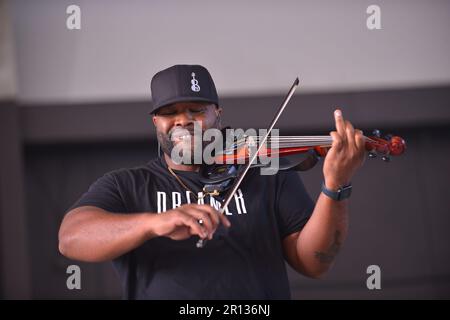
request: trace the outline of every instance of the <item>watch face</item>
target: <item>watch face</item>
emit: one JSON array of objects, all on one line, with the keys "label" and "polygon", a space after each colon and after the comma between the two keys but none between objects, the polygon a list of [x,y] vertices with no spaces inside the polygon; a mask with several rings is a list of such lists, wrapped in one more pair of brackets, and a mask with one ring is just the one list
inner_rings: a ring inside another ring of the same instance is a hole
[{"label": "watch face", "polygon": [[351,184],[350,186],[344,187],[340,193],[340,199],[344,199],[350,197],[352,189],[352,188]]}]

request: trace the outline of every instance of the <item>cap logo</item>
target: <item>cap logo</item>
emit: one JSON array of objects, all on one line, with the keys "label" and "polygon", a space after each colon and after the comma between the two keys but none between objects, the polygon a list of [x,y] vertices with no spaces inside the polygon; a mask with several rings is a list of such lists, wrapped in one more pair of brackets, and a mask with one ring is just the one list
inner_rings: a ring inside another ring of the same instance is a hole
[{"label": "cap logo", "polygon": [[200,87],[198,83],[198,81],[199,80],[195,79],[195,74],[193,71],[191,74],[192,77],[191,82],[191,90],[195,92],[199,92],[200,91]]}]

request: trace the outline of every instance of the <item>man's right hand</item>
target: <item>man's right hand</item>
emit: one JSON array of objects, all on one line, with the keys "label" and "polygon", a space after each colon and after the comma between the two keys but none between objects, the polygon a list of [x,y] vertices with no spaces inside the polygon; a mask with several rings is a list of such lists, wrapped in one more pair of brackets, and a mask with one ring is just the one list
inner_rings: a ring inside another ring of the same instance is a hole
[{"label": "man's right hand", "polygon": [[[209,205],[187,204],[160,214],[152,213],[113,213],[94,206],[86,206],[75,208],[66,214],[60,227],[59,234],[59,249],[62,254],[70,259],[91,262],[105,261],[114,259],[138,247],[151,238],[162,236],[177,240],[187,239],[193,235],[197,235],[203,239],[207,238],[211,239],[220,222],[229,228],[230,223],[226,216],[220,213]],[[201,225],[198,220],[204,221]]]},{"label": "man's right hand", "polygon": [[156,236],[164,236],[174,240],[183,240],[195,235],[196,235],[203,239],[207,238],[211,240],[220,222],[226,227],[231,227],[230,222],[226,216],[209,205],[189,204],[185,204],[177,208],[158,214],[157,222],[152,227],[152,233]]}]

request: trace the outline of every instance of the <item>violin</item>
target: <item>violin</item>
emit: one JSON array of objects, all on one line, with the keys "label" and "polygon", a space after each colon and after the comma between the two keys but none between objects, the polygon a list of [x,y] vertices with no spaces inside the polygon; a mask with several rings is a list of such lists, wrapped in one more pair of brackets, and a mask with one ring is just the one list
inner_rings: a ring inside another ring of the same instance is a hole
[{"label": "violin", "polygon": [[[328,135],[324,136],[283,136],[269,137],[266,145],[263,145],[261,149],[257,154],[259,159],[263,156],[268,157],[285,157],[293,155],[307,153],[307,157],[299,163],[284,165],[280,165],[278,170],[285,171],[305,171],[314,167],[320,159],[325,157],[332,144],[332,137]],[[245,136],[236,141],[231,148],[226,149],[216,156],[213,164],[203,166],[200,170],[201,182],[205,185],[203,190],[205,193],[217,196],[221,194],[231,186],[232,179],[236,178],[239,172],[239,166],[248,162],[252,151],[250,146],[262,138],[261,137]],[[369,158],[375,158],[381,156],[382,161],[389,162],[392,156],[398,156],[404,153],[406,146],[404,139],[398,136],[388,135],[381,137],[381,132],[375,129],[372,136],[365,137],[365,148],[368,153]],[[263,167],[268,165],[256,161],[249,167]],[[275,148],[271,148],[270,145],[275,145]]]},{"label": "violin", "polygon": [[[300,162],[279,166],[277,170],[288,171],[305,171],[314,167],[321,158],[325,157],[332,144],[332,139],[331,135],[311,136],[270,136],[271,132],[278,119],[292,96],[299,83],[298,77],[292,86],[264,136],[244,136],[236,138],[231,145],[215,155],[213,164],[205,165],[200,168],[200,180],[204,184],[203,193],[214,196],[218,196],[222,203],[220,211],[222,215],[234,195],[249,169],[255,167],[263,167],[268,165],[257,161],[263,157],[284,157],[299,154],[307,154],[306,158]],[[406,149],[406,144],[403,138],[390,134],[382,137],[380,130],[374,130],[371,136],[365,136],[365,148],[368,153],[369,158],[375,158],[381,156],[382,161],[389,162],[392,156],[402,155]],[[202,248],[206,243],[206,239],[200,239],[197,243],[197,248]]]}]

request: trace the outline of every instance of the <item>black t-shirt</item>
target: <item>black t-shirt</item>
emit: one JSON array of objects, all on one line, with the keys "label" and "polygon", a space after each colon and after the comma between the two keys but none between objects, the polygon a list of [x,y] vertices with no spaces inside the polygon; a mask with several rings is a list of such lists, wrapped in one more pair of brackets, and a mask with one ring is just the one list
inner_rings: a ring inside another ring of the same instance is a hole
[{"label": "black t-shirt", "polygon": [[[234,198],[229,205],[226,213],[231,223],[229,230],[220,225],[212,240],[208,241],[205,247],[198,249],[196,245],[198,237],[177,241],[164,237],[158,237],[147,241],[139,247],[115,259],[113,263],[120,276],[126,299],[290,299],[290,293],[282,246],[282,238],[303,228],[313,211],[314,204],[296,173],[279,172],[275,175],[261,175],[258,167],[249,170]],[[141,167],[117,170],[106,174],[91,185],[89,189],[71,208],[83,206],[95,206],[114,213],[126,213],[153,212],[159,214],[186,203],[196,203],[196,199],[171,175],[164,160],[158,158]],[[196,172],[174,171],[192,191],[201,191],[203,186]],[[208,196],[203,199],[205,204],[218,205],[218,200]]]}]

